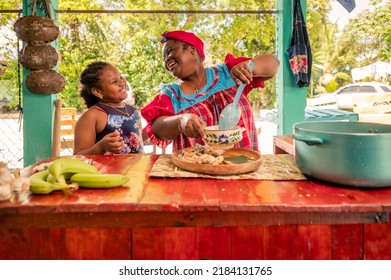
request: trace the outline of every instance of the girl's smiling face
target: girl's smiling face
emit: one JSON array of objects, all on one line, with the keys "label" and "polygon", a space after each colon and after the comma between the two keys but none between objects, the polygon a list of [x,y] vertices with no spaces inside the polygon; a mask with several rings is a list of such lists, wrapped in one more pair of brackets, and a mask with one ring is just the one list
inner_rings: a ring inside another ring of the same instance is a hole
[{"label": "girl's smiling face", "polygon": [[112,65],[109,65],[104,68],[100,77],[100,88],[94,88],[98,94],[95,95],[101,95],[101,101],[107,103],[119,103],[126,99],[128,96],[126,89],[126,82],[118,70]]}]

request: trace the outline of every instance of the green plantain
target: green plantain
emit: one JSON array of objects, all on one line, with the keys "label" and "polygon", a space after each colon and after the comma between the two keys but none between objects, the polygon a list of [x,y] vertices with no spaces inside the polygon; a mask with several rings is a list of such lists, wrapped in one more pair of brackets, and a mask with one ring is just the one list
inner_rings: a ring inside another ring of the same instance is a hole
[{"label": "green plantain", "polygon": [[110,188],[122,186],[124,184],[129,181],[130,177],[120,174],[88,174],[78,173],[73,175],[70,179],[71,182],[77,184],[81,187],[92,188]]},{"label": "green plantain", "polygon": [[59,158],[50,163],[48,167],[49,172],[53,175],[55,181],[58,182],[61,180],[60,177],[62,174],[71,173],[80,173],[99,174],[99,170],[93,165],[86,162],[82,160],[74,158]]},{"label": "green plantain", "polygon": [[71,185],[69,185],[61,183],[52,183],[47,181],[47,179],[49,175],[49,171],[47,169],[38,172],[30,176],[30,191],[34,194],[48,194],[56,190],[70,191],[75,189],[76,185],[75,184]]}]

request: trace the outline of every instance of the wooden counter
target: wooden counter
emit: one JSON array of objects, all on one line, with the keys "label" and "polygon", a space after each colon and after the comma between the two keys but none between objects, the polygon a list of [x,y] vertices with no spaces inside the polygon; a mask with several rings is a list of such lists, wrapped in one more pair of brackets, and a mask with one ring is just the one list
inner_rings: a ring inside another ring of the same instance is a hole
[{"label": "wooden counter", "polygon": [[[131,179],[125,186],[111,189],[79,189],[74,194],[67,196],[60,192],[40,196],[34,195],[22,203],[12,202],[0,203],[0,259],[6,259],[391,259],[391,227],[389,221],[389,213],[391,209],[391,188],[373,189],[357,189],[325,184],[311,180],[301,181],[277,181],[149,178],[148,174],[159,155],[127,155],[123,156],[89,156],[102,173],[121,173],[129,175]],[[27,173],[31,172],[31,167],[23,171]]]},{"label": "wooden counter", "polygon": [[273,153],[276,154],[286,153],[295,155],[293,154],[295,153],[294,146],[294,145],[292,136],[288,135],[281,135],[277,136],[274,136],[273,139]]}]

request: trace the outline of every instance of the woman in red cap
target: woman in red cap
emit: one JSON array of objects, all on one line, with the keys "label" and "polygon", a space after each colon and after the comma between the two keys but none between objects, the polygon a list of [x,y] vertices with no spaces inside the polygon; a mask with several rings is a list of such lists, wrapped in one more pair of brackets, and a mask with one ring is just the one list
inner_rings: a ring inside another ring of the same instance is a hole
[{"label": "woman in red cap", "polygon": [[[238,105],[241,111],[241,115],[238,125],[244,128],[243,139],[237,145],[238,147],[247,148],[259,151],[257,133],[253,113],[247,95],[254,88],[263,87],[263,81],[270,79],[276,74],[279,66],[279,60],[273,55],[258,55],[252,59],[243,57],[237,58],[230,54],[226,55],[224,63],[211,67],[204,67],[203,62],[205,58],[203,43],[197,36],[190,32],[178,30],[162,33],[163,53],[165,67],[177,80],[172,83],[163,85],[160,93],[146,106],[140,112],[148,123],[145,129],[152,143],[156,144],[160,147],[165,147],[173,141],[173,151],[193,146],[197,143],[204,145],[202,139],[205,135],[204,126],[218,125],[219,115],[226,105],[233,102],[238,86],[242,83],[247,84],[239,100]],[[251,59],[255,69],[250,71],[247,61]]]}]

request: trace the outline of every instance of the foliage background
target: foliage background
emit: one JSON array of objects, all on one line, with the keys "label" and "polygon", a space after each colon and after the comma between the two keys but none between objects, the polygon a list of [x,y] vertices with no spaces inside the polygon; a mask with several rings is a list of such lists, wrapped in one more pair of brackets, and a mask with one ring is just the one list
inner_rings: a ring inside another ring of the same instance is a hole
[{"label": "foliage background", "polygon": [[[75,98],[78,94],[76,90],[78,82],[78,77],[85,65],[96,60],[106,60],[116,65],[122,72],[130,83],[134,91],[135,103],[140,107],[158,93],[160,84],[173,81],[173,77],[164,69],[161,53],[160,35],[165,31],[179,29],[194,31],[205,43],[207,58],[205,64],[209,65],[221,63],[228,52],[238,56],[253,56],[259,53],[274,53],[275,46],[274,25],[275,17],[271,15],[186,14],[163,13],[159,14],[125,14],[60,14],[59,19],[62,35],[60,41],[60,52],[62,56],[62,62],[60,66],[60,72],[67,73],[67,86],[61,94],[62,98],[67,101],[69,106],[82,107],[79,100]],[[89,9],[102,9],[101,4],[105,9],[134,10],[220,10],[227,9],[270,10],[274,8],[272,3],[262,3],[258,1],[243,1],[238,4],[227,1],[199,1],[162,1],[126,0],[114,2],[110,0],[100,4],[91,2],[63,1],[59,4],[59,10],[80,8],[80,4],[89,6]],[[273,83],[269,83],[263,92],[270,95],[274,87]],[[261,93],[251,95],[253,101],[256,106]]]}]

